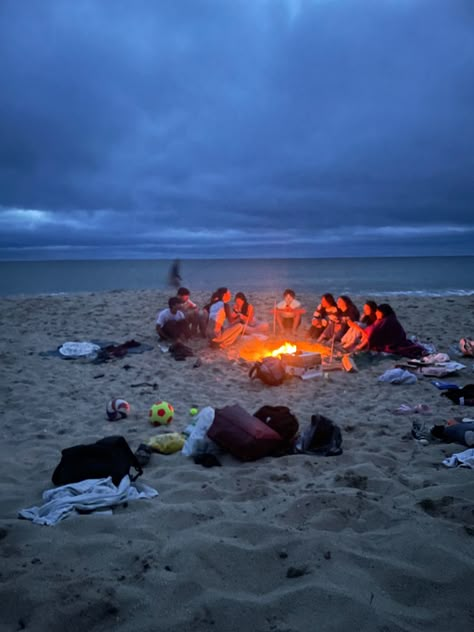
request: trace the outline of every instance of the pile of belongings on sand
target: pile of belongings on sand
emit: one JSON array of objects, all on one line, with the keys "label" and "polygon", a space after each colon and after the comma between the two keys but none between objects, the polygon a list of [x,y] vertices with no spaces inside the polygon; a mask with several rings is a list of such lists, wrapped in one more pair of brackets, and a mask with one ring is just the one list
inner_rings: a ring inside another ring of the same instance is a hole
[{"label": "pile of belongings on sand", "polygon": [[269,456],[282,456],[288,454],[312,454],[322,456],[336,456],[342,454],[342,436],[340,428],[329,419],[321,415],[312,415],[310,425],[299,434],[299,422],[287,406],[263,406],[252,415],[238,404],[216,409],[205,406],[195,418],[195,422],[186,429],[188,436],[181,452],[186,456],[194,457],[196,462],[206,465],[206,459],[210,466],[216,464],[215,457],[225,451],[242,461],[252,461]]},{"label": "pile of belongings on sand", "polygon": [[412,359],[408,360],[402,364],[397,364],[397,367],[407,369],[413,373],[429,377],[442,377],[454,374],[465,368],[465,365],[451,360],[448,354],[442,353],[432,353],[434,354],[427,355],[419,359]]}]

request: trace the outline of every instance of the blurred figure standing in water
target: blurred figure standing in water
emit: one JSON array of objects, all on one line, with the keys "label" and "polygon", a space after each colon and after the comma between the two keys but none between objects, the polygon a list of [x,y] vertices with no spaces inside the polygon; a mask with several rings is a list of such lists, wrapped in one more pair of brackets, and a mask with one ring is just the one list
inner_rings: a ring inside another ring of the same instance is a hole
[{"label": "blurred figure standing in water", "polygon": [[170,286],[178,289],[181,285],[182,279],[180,273],[180,263],[179,259],[175,259],[172,264],[169,271],[168,281]]}]

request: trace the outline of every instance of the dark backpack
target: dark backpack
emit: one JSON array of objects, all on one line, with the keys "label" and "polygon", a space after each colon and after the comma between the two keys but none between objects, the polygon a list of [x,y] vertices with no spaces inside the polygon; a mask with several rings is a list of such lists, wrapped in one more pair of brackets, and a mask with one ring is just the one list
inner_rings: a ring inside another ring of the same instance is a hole
[{"label": "dark backpack", "polygon": [[281,359],[274,357],[265,357],[262,361],[256,362],[250,370],[248,375],[252,379],[258,378],[264,383],[271,386],[277,386],[283,383],[286,377],[285,366]]},{"label": "dark backpack", "polygon": [[446,397],[456,404],[470,406],[474,406],[474,384],[468,384],[461,388],[450,388],[440,394]]},{"label": "dark backpack", "polygon": [[93,444],[78,445],[62,450],[62,457],[52,476],[52,482],[56,485],[64,485],[79,482],[83,480],[104,478],[111,476],[113,482],[117,487],[125,475],[130,475],[131,466],[138,472],[129,478],[133,481],[142,474],[143,470],[124,437],[120,436],[111,436],[100,440]]},{"label": "dark backpack", "polygon": [[256,417],[265,423],[279,434],[282,438],[287,446],[291,445],[292,441],[297,433],[299,428],[299,424],[297,419],[286,406],[273,406],[267,405],[260,408],[254,415]]},{"label": "dark backpack", "polygon": [[295,447],[296,452],[314,454],[321,456],[336,456],[342,454],[342,436],[340,428],[329,419],[320,414],[316,414],[311,416],[311,424],[300,436],[297,441]]}]

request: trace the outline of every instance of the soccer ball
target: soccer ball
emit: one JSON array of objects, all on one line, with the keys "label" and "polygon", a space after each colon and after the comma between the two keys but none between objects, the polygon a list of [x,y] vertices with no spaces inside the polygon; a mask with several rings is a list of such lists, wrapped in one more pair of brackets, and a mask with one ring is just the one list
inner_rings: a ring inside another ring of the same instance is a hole
[{"label": "soccer ball", "polygon": [[106,414],[109,421],[115,421],[126,418],[130,412],[130,406],[128,402],[122,399],[113,399],[108,402],[106,409]]},{"label": "soccer ball", "polygon": [[165,401],[159,401],[152,405],[149,411],[149,420],[151,424],[155,426],[160,425],[165,425],[170,424],[173,419],[174,415],[174,409],[172,405]]}]

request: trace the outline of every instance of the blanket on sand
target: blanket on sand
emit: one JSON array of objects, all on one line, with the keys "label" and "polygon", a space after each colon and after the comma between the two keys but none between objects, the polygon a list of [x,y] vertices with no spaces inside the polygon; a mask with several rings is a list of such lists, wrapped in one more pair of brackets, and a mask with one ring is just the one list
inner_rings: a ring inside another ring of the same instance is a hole
[{"label": "blanket on sand", "polygon": [[79,358],[91,360],[95,363],[101,363],[113,358],[122,357],[130,353],[139,354],[153,350],[153,346],[133,340],[127,341],[121,344],[111,341],[104,341],[90,340],[92,341],[69,342],[65,342],[56,349],[42,352],[38,355],[57,357],[70,360]]},{"label": "blanket on sand", "polygon": [[18,517],[30,520],[36,524],[51,526],[66,518],[75,511],[79,513],[90,513],[98,509],[109,508],[135,499],[152,498],[159,494],[156,490],[140,482],[131,483],[130,479],[127,474],[116,487],[110,477],[99,479],[89,479],[75,483],[62,486],[45,491],[42,496],[44,501],[44,505],[31,507],[19,511]]}]

